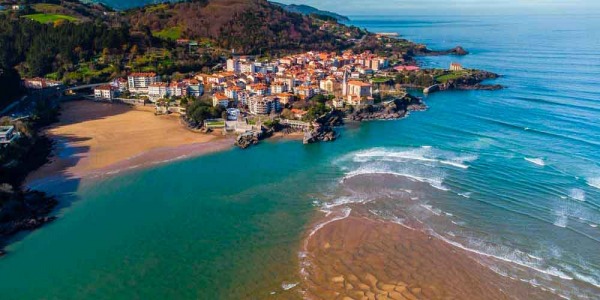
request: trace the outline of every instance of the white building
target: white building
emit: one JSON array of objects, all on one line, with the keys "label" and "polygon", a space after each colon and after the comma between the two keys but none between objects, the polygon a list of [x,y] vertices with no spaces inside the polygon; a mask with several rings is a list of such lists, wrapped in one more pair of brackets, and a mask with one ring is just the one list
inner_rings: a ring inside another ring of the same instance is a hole
[{"label": "white building", "polygon": [[131,93],[148,93],[148,87],[152,84],[157,82],[161,79],[156,73],[152,72],[145,73],[131,73],[128,77],[128,87]]},{"label": "white building", "polygon": [[248,99],[248,103],[249,109],[252,114],[259,115],[264,115],[269,114],[274,111],[275,112],[279,112],[281,108],[280,103],[278,98],[274,96],[253,96]]},{"label": "white building", "polygon": [[117,87],[110,85],[103,85],[94,88],[94,98],[99,100],[103,99],[104,100],[111,100],[117,97],[118,95],[118,91],[119,91]]},{"label": "white building", "polygon": [[213,106],[214,106],[228,107],[229,103],[229,98],[223,94],[221,93],[215,93],[213,96]]},{"label": "white building", "polygon": [[464,69],[461,64],[454,62],[452,62],[450,66],[450,71],[460,71],[464,70]]},{"label": "white building", "polygon": [[155,102],[161,98],[165,98],[169,96],[169,87],[167,83],[160,82],[156,82],[151,84],[148,86],[148,96],[150,100],[150,101]]},{"label": "white building", "polygon": [[279,83],[280,84],[274,84],[270,86],[270,90],[271,94],[278,94],[283,93],[288,91],[288,87],[284,82],[283,84]]},{"label": "white building", "polygon": [[244,63],[240,65],[240,72],[243,73],[255,73],[256,69],[256,68],[254,64],[255,63],[249,62],[248,63]]},{"label": "white building", "polygon": [[240,71],[240,62],[238,58],[231,58],[227,60],[226,65],[226,69],[228,72],[232,72],[239,73]]}]

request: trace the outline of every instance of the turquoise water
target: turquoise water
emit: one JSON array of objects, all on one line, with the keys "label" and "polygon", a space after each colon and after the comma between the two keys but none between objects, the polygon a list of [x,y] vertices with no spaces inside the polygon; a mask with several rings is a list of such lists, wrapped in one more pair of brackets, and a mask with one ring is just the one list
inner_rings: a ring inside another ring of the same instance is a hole
[{"label": "turquoise water", "polygon": [[[247,151],[233,150],[136,171],[86,185],[71,182],[64,190],[72,191],[58,221],[29,235],[9,247],[10,254],[0,260],[0,292],[2,299],[131,298],[174,298],[229,299],[270,297],[272,292],[287,298],[297,295],[295,289],[285,290],[300,281],[298,256],[303,235],[310,230],[315,211],[343,208],[350,203],[369,205],[374,217],[401,222],[409,217],[420,221],[439,238],[489,258],[482,262],[501,274],[529,281],[533,288],[555,289],[555,293],[578,299],[598,299],[600,280],[600,112],[600,24],[598,15],[524,15],[516,16],[465,16],[353,17],[354,24],[375,31],[395,31],[437,49],[462,45],[472,53],[463,57],[429,57],[421,60],[425,66],[445,67],[455,60],[467,67],[490,70],[504,76],[495,82],[509,87],[501,91],[443,92],[426,97],[429,111],[414,113],[405,120],[362,123],[360,127],[347,127],[337,142],[305,146],[296,141],[269,141]],[[389,203],[370,203],[371,194],[338,195],[340,179],[388,172],[430,184],[430,189],[415,192],[414,205],[399,207],[394,203],[394,185],[386,191]]]}]

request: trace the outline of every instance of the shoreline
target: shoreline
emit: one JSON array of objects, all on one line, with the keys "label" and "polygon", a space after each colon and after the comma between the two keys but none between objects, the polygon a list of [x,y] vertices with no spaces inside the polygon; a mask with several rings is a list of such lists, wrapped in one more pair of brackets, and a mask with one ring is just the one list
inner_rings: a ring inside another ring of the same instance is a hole
[{"label": "shoreline", "polygon": [[486,295],[485,299],[511,299],[522,297],[529,299],[561,299],[558,295],[539,289],[533,289],[529,283],[500,275],[479,262],[473,254],[454,246],[419,229],[419,224],[414,224],[415,228],[390,221],[368,218],[369,213],[358,207],[353,210],[333,212],[316,218],[317,222],[303,240],[303,247],[300,259],[301,268],[300,275],[304,295],[308,299],[336,298],[350,297],[354,299],[414,299],[468,299],[475,295]]},{"label": "shoreline", "polygon": [[[233,147],[233,139],[216,135],[204,135],[190,131],[173,116],[154,116],[146,107],[131,107],[127,105],[99,103],[82,100],[65,104],[61,111],[60,121],[44,130],[47,136],[54,141],[55,145],[48,163],[30,174],[23,185],[29,188],[36,188],[43,183],[63,179],[77,179],[93,178],[109,174],[116,174],[124,170],[143,168],[178,159],[197,156],[227,149]],[[137,122],[144,126],[136,127]]]}]

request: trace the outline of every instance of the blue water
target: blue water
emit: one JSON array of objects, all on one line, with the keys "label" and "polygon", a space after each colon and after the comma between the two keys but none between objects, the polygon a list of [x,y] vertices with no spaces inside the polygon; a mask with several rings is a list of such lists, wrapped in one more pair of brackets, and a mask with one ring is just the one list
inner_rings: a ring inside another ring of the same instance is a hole
[{"label": "blue water", "polygon": [[[58,221],[27,236],[9,247],[11,254],[0,260],[0,293],[3,299],[70,298],[267,298],[273,292],[286,298],[293,296],[282,288],[299,281],[297,257],[303,235],[310,230],[315,210],[344,207],[349,201],[371,205],[372,217],[398,221],[411,217],[424,223],[435,235],[459,247],[491,258],[482,262],[501,274],[529,281],[533,288],[553,289],[555,293],[577,299],[598,299],[600,280],[600,92],[600,15],[437,16],[367,17],[353,16],[353,24],[377,32],[398,32],[407,38],[440,50],[461,45],[472,53],[463,57],[428,57],[420,60],[424,66],[447,68],[451,61],[503,75],[494,82],[508,86],[502,91],[443,92],[425,97],[429,110],[398,121],[370,122],[344,129],[338,142],[304,146],[296,141],[269,141],[247,151],[233,150],[134,172],[85,185],[74,182],[70,185],[72,205],[64,208]],[[431,189],[419,191],[413,206],[396,208],[391,195],[388,204],[369,204],[370,195],[336,196],[342,178],[389,173],[428,183]]]}]

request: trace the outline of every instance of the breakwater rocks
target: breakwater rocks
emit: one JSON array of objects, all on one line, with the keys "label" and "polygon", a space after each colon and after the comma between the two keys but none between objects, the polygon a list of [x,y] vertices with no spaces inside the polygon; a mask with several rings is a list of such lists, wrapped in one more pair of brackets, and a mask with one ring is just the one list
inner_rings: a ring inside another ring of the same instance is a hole
[{"label": "breakwater rocks", "polygon": [[337,134],[333,128],[326,126],[328,127],[320,127],[318,128],[305,133],[303,140],[303,144],[309,144],[319,142],[326,142],[333,141],[337,138]]},{"label": "breakwater rocks", "polygon": [[260,140],[270,137],[274,131],[272,128],[267,128],[262,125],[260,130],[247,131],[247,132],[241,134],[236,138],[235,145],[242,149],[246,149],[251,146],[258,144]]},{"label": "breakwater rocks", "polygon": [[341,111],[335,109],[323,115],[315,120],[316,128],[305,133],[303,140],[303,144],[307,144],[319,142],[326,142],[333,141],[337,139],[337,134],[333,127],[341,126],[345,123],[343,121],[344,113]]},{"label": "breakwater rocks", "polygon": [[57,200],[53,197],[51,197],[42,192],[36,191],[27,191],[11,196],[0,208],[0,256],[4,255],[5,251],[2,248],[7,239],[21,231],[32,230],[36,229],[56,219],[54,216],[48,216],[57,204]]},{"label": "breakwater rocks", "polygon": [[356,121],[373,120],[381,120],[398,119],[406,116],[408,111],[421,111],[427,108],[420,98],[407,94],[404,97],[396,99],[376,105],[363,107],[354,111],[348,116],[350,120]]}]

